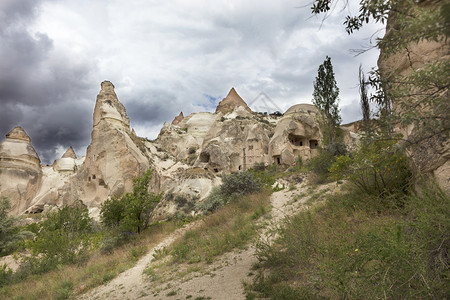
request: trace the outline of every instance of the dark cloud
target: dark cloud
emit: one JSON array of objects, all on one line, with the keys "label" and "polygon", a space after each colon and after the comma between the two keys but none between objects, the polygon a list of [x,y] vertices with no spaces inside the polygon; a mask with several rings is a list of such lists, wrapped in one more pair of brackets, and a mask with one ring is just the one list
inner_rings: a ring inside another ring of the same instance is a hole
[{"label": "dark cloud", "polygon": [[30,136],[42,162],[49,163],[55,159],[55,151],[58,146],[67,147],[71,146],[78,147],[86,146],[89,142],[89,135],[91,124],[92,108],[88,108],[85,102],[88,96],[95,96],[90,94],[91,85],[90,81],[90,74],[95,64],[68,56],[60,51],[55,50],[54,43],[50,37],[43,33],[30,33],[29,27],[35,20],[39,6],[42,1],[14,1],[2,1],[0,24],[0,93],[0,134],[5,134],[15,126],[22,126]]},{"label": "dark cloud", "polygon": [[327,55],[331,56],[341,94],[343,121],[353,120],[359,114],[354,104],[358,96],[357,85],[357,70],[360,62],[375,62],[374,55],[353,58],[348,49],[361,48],[362,37],[359,33],[347,37],[342,24],[343,16],[331,16],[321,25],[321,18],[311,17],[308,7],[296,8],[297,3],[265,0],[200,2],[176,0],[170,2],[90,1],[58,0],[1,0],[0,5],[0,135],[4,135],[14,126],[21,125],[29,134],[43,162],[50,163],[60,154],[61,148],[73,146],[81,156],[89,142],[95,98],[101,81],[108,79],[114,82],[119,99],[125,106],[131,122],[138,134],[154,138],[164,122],[172,120],[182,110],[185,115],[201,111],[214,111],[215,106],[233,86],[245,101],[250,102],[263,91],[282,110],[286,110],[289,106],[310,101],[312,97],[313,83],[318,67]]}]

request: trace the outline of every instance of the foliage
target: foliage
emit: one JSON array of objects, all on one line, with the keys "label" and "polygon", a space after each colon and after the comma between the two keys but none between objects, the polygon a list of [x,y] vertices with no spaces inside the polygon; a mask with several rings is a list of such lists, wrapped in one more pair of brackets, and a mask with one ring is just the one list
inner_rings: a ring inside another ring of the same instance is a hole
[{"label": "foliage", "polygon": [[[448,116],[450,105],[448,100],[449,90],[450,64],[446,58],[437,57],[433,60],[420,64],[409,63],[409,75],[401,75],[386,70],[373,70],[368,82],[377,91],[371,96],[371,100],[379,105],[387,131],[391,131],[396,124],[401,125],[404,129],[413,124],[415,129],[414,134],[407,136],[408,146],[414,146],[421,142],[438,136],[442,139],[448,138],[450,127],[450,120]],[[424,3],[424,1],[402,0],[377,0],[369,1],[365,0],[360,2],[359,14],[355,16],[347,16],[344,23],[349,34],[371,21],[385,23],[388,17],[390,21],[383,39],[378,39],[376,45],[380,48],[382,57],[388,57],[400,51],[405,52],[404,56],[410,59],[408,47],[425,40],[439,42],[448,46],[448,39],[450,35],[450,3],[446,1],[439,1]],[[314,0],[311,8],[313,14],[329,13],[340,0]],[[393,103],[396,111],[391,111]],[[345,6],[349,2],[343,1]]]},{"label": "foliage", "polygon": [[424,298],[435,299],[446,298],[448,291],[449,260],[448,253],[450,246],[450,212],[448,208],[450,204],[448,196],[435,186],[424,188],[422,194],[409,196],[404,207],[394,210],[381,206],[376,197],[368,195],[356,189],[331,197],[326,203],[287,219],[284,225],[277,231],[278,237],[272,245],[261,241],[257,248],[258,266],[258,274],[252,286],[263,298],[280,299],[302,299],[301,295],[308,299],[330,298],[335,299],[420,299]]},{"label": "foliage", "polygon": [[28,264],[32,274],[46,271],[53,268],[58,264],[69,263],[76,263],[86,259],[89,250],[93,244],[91,233],[93,232],[92,219],[89,215],[87,207],[80,201],[71,206],[67,206],[55,212],[48,213],[47,219],[39,224],[39,229],[34,240],[30,240],[26,242],[26,246],[31,252],[32,256],[25,258],[26,263],[24,266]]},{"label": "foliage", "polygon": [[210,215],[205,218],[203,224],[198,228],[189,231],[180,239],[173,244],[170,248],[170,252],[173,262],[182,262],[195,263],[204,261],[208,263],[212,262],[214,257],[230,251],[235,248],[243,248],[256,233],[258,228],[253,221],[266,213],[269,196],[269,194],[266,190],[258,193],[238,196],[239,198],[220,208],[215,213]]},{"label": "foliage", "polygon": [[314,82],[313,98],[312,102],[324,115],[326,120],[324,125],[327,130],[328,135],[324,135],[324,145],[333,144],[336,138],[336,128],[340,125],[341,121],[338,104],[339,100],[339,89],[337,86],[334,74],[333,67],[331,63],[331,58],[327,56],[324,62],[319,67],[317,76]]},{"label": "foliage", "polygon": [[257,178],[255,178],[251,172],[237,172],[223,177],[223,182],[221,186],[221,190],[222,194],[229,197],[232,196],[243,195],[252,193],[256,192],[261,188],[261,184]]},{"label": "foliage", "polygon": [[324,183],[329,181],[329,169],[336,159],[333,153],[332,153],[326,149],[321,149],[318,155],[310,159],[308,163],[308,169],[314,172],[315,176],[314,181],[319,184]]},{"label": "foliage", "polygon": [[151,213],[159,202],[163,194],[156,194],[148,191],[148,190],[153,171],[148,169],[144,174],[133,181],[133,191],[124,195],[120,198],[113,198],[105,201],[101,208],[101,220],[104,225],[108,227],[118,227],[122,233],[140,233],[148,227]]},{"label": "foliage", "polygon": [[203,201],[199,202],[196,203],[196,209],[201,211],[205,213],[208,212],[212,212],[216,210],[227,203],[227,199],[222,193],[221,187],[214,187],[211,191],[207,198]]},{"label": "foliage", "polygon": [[211,192],[205,200],[196,204],[196,208],[204,212],[212,212],[224,205],[235,199],[237,199],[243,195],[254,193],[258,191],[263,187],[259,179],[261,174],[265,173],[261,171],[246,171],[244,172],[239,172],[224,176],[222,185],[218,187],[214,187]]},{"label": "foliage", "polygon": [[411,174],[409,170],[407,157],[395,141],[391,140],[374,140],[369,143],[364,143],[359,150],[349,155],[339,156],[329,170],[334,180],[346,179],[364,192],[370,195],[381,196],[386,196],[404,190],[408,184]]}]

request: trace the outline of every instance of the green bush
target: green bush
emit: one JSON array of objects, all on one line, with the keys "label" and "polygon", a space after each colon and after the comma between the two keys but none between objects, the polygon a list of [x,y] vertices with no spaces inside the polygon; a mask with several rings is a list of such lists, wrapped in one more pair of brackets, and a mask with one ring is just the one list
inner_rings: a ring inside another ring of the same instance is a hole
[{"label": "green bush", "polygon": [[11,269],[6,266],[8,265],[0,265],[0,288],[9,283],[12,279],[12,277],[13,273]]},{"label": "green bush", "polygon": [[329,176],[330,174],[329,170],[332,165],[336,159],[333,153],[325,149],[321,149],[319,155],[312,158],[310,160],[308,163],[308,169],[314,172],[315,176],[315,182],[319,184],[325,183],[330,180]]},{"label": "green bush", "polygon": [[151,178],[152,178],[153,170],[148,170],[141,176],[134,180],[133,192],[125,194],[122,198],[115,198],[105,201],[101,208],[100,217],[103,225],[112,228],[117,227],[124,234],[140,233],[148,227],[151,213],[159,202],[162,196],[162,193],[157,195],[148,191]]},{"label": "green bush", "polygon": [[47,219],[39,224],[39,229],[35,239],[26,242],[26,246],[31,252],[32,256],[25,258],[25,262],[24,267],[28,266],[31,273],[40,273],[51,269],[55,267],[59,264],[70,263],[76,263],[85,260],[90,249],[93,244],[91,234],[93,231],[92,224],[93,220],[89,217],[89,213],[87,207],[82,202],[78,202],[73,205],[64,207],[55,212],[52,212],[47,215]]},{"label": "green bush", "polygon": [[212,212],[216,210],[227,203],[227,197],[225,197],[222,193],[221,187],[214,187],[208,196],[204,201],[196,203],[195,208],[205,213],[208,212]]},{"label": "green bush", "polygon": [[409,182],[411,174],[408,167],[408,161],[406,156],[402,150],[398,146],[395,141],[375,141],[363,144],[361,148],[351,155],[339,156],[330,168],[330,172],[334,180],[346,179],[364,192],[368,194],[379,196],[383,195],[385,196],[400,192],[405,190]]},{"label": "green bush", "polygon": [[18,228],[15,224],[15,218],[8,215],[8,213],[11,207],[10,202],[7,198],[2,198],[0,201],[0,257],[6,255],[7,255],[17,249],[22,241],[28,238],[32,238],[34,233]]},{"label": "green bush", "polygon": [[305,295],[309,299],[321,298],[344,299],[444,299],[448,294],[450,234],[450,198],[436,186],[422,188],[421,194],[408,196],[405,207],[393,209],[379,204],[366,198],[377,198],[355,189],[343,194],[331,197],[326,204],[287,219],[285,224],[278,231],[278,237],[273,244],[259,243],[257,251],[260,270],[252,288],[266,298],[277,299],[285,299],[283,295]]},{"label": "green bush", "polygon": [[256,192],[261,189],[261,184],[257,178],[250,172],[239,172],[237,173],[233,173],[227,176],[223,176],[223,183],[221,186],[221,193],[226,196],[243,195],[252,193]]}]

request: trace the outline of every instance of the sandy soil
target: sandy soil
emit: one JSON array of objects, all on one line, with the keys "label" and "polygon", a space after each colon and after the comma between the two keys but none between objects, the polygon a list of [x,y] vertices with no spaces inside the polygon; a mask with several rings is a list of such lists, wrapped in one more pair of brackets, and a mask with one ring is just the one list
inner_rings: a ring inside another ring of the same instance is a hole
[{"label": "sandy soil", "polygon": [[[106,285],[101,286],[80,297],[80,299],[193,299],[200,297],[204,299],[245,299],[243,282],[251,282],[253,274],[250,267],[256,262],[255,249],[252,245],[248,249],[225,254],[208,267],[207,271],[198,272],[189,278],[180,278],[176,276],[156,289],[142,272],[151,261],[156,250],[169,245],[177,238],[197,224],[193,223],[176,231],[151,250],[132,268],[121,274]],[[304,183],[297,185],[292,191],[287,189],[273,193],[271,197],[272,208],[270,221],[261,232],[260,239],[273,240],[272,229],[280,225],[284,218],[307,208],[305,204],[313,192],[317,193],[323,190],[329,191],[334,189],[334,185],[325,185],[313,191]]]}]

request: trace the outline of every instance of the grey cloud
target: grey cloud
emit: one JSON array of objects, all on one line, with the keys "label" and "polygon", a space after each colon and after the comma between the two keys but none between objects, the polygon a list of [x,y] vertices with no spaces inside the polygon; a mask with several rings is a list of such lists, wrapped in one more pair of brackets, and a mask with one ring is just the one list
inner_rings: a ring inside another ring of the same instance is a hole
[{"label": "grey cloud", "polygon": [[34,21],[37,15],[38,8],[41,2],[37,1],[13,1],[1,2],[1,16],[7,18],[0,18],[0,49],[0,103],[2,108],[0,112],[0,132],[2,136],[15,126],[23,126],[29,135],[42,161],[48,163],[55,159],[55,149],[58,145],[79,147],[86,146],[89,141],[91,111],[80,101],[88,97],[91,85],[89,81],[92,68],[96,66],[91,62],[83,62],[73,63],[71,57],[55,50],[53,40],[45,33],[30,33],[29,27]]}]

